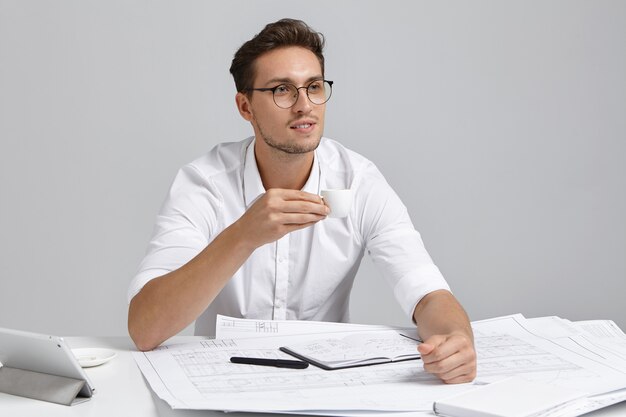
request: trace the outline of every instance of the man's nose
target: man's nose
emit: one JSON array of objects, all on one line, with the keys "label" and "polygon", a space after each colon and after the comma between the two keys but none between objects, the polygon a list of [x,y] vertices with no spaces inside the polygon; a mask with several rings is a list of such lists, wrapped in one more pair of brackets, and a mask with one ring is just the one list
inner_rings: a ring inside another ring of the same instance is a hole
[{"label": "man's nose", "polygon": [[307,113],[311,111],[312,104],[308,97],[307,90],[304,86],[298,89],[298,93],[297,100],[293,107],[292,106],[292,111],[299,113]]}]

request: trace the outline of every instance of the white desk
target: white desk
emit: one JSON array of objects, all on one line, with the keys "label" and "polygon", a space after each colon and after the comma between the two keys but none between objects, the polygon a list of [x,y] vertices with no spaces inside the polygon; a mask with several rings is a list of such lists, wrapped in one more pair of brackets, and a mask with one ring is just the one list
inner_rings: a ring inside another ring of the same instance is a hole
[{"label": "white desk", "polygon": [[[134,346],[129,338],[95,337],[72,337],[66,339],[71,348],[88,347],[104,347],[117,351],[117,357],[110,362],[101,366],[85,369],[96,389],[96,393],[90,401],[70,407],[8,395],[0,393],[0,416],[15,417],[37,417],[41,416],[52,417],[62,416],[99,417],[123,416],[144,417],[163,416],[182,417],[189,416],[252,417],[250,413],[224,413],[216,411],[171,410],[168,405],[153,394],[136,365],[131,354]],[[626,416],[626,401],[589,414],[590,417],[611,417]],[[170,343],[187,342],[203,338],[197,337],[178,337],[172,339]],[[426,413],[414,415],[433,416]],[[269,413],[260,415],[269,417]],[[285,417],[277,414],[275,416]]]}]

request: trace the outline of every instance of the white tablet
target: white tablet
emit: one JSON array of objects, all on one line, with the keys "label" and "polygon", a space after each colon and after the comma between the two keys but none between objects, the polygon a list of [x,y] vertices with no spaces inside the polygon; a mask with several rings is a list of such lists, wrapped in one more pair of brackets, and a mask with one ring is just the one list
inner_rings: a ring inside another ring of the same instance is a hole
[{"label": "white tablet", "polygon": [[8,329],[0,327],[0,363],[7,367],[83,380],[85,384],[79,393],[79,397],[91,397],[95,389],[64,340],[60,337]]}]

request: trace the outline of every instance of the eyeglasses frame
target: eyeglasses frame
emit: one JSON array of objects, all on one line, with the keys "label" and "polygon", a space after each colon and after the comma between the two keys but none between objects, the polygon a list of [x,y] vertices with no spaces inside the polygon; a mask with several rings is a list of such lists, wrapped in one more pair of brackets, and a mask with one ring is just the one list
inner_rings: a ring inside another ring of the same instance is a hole
[{"label": "eyeglasses frame", "polygon": [[[265,92],[270,91],[272,92],[272,98],[274,102],[279,108],[283,109],[287,109],[291,108],[295,106],[300,97],[299,90],[301,89],[305,89],[307,98],[312,104],[317,105],[321,105],[326,103],[331,98],[332,94],[332,87],[334,82],[326,79],[320,79],[325,83],[329,84],[331,90],[329,96],[324,102],[319,104],[314,102],[310,99],[308,88],[315,82],[321,80],[317,79],[311,81],[308,85],[299,87],[291,83],[282,83],[274,87],[266,88],[249,88],[242,90],[242,92],[255,91]],[[293,86],[296,90],[296,99],[292,105],[288,107],[282,107],[276,103],[275,92],[279,87],[288,85]]]}]

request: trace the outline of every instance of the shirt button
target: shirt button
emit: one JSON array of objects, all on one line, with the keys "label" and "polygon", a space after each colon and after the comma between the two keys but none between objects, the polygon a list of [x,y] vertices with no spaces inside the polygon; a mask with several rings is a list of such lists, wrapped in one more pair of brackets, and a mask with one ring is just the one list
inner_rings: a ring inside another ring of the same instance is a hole
[{"label": "shirt button", "polygon": [[284,261],[284,258],[281,256],[278,257],[278,262],[281,263],[285,262]]}]

